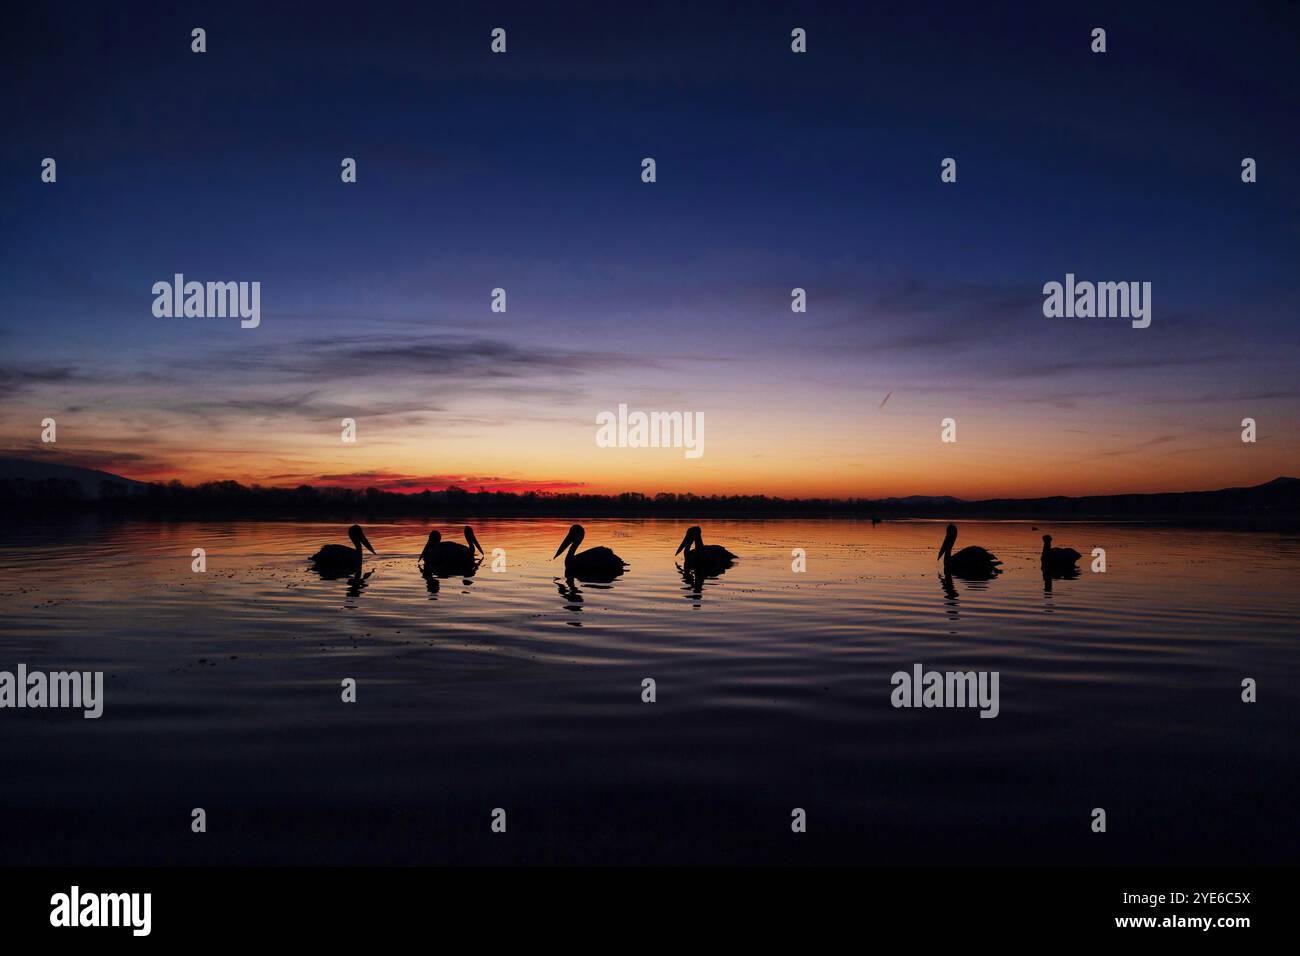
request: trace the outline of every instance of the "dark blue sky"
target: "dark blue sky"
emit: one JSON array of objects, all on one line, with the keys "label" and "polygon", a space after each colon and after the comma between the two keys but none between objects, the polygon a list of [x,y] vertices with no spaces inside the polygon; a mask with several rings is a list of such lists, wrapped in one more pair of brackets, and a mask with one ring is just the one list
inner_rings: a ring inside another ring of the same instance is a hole
[{"label": "dark blue sky", "polygon": [[[1212,479],[1215,441],[1206,435],[1251,413],[1269,421],[1267,454],[1223,468],[1224,479],[1294,469],[1297,222],[1297,4],[905,4],[639,5],[317,4],[288,11],[265,4],[38,5],[8,13],[2,65],[0,387],[6,394],[0,436],[10,453],[33,454],[31,417],[45,410],[83,417],[65,454],[147,476],[210,471],[209,444],[245,457],[245,475],[311,477],[350,468],[308,449],[316,424],[352,408],[380,423],[394,475],[478,474],[486,443],[512,442],[512,428],[576,428],[585,455],[591,412],[625,401],[709,409],[723,426],[713,471],[650,470],[641,490],[694,487],[867,492],[1057,490],[1059,473],[1033,453],[1049,435],[1078,435],[1050,452],[1057,459],[1098,454],[1131,464],[1127,487]],[[179,271],[191,278],[261,280],[264,322],[254,335],[222,323],[155,320],[149,287]],[[1041,284],[1065,275],[1153,283],[1154,325],[1140,333],[1119,322],[1055,324],[1041,316]],[[932,423],[955,407],[983,417],[992,440],[941,487],[900,486],[923,475]],[[558,457],[493,462],[490,477],[526,482],[579,482]],[[894,422],[858,434],[853,425],[891,389]],[[823,462],[819,473],[769,462],[782,440],[789,458]],[[273,465],[256,434],[278,431],[287,449]],[[508,316],[487,313],[488,289],[508,288]],[[404,451],[427,439],[447,449],[440,463]],[[789,289],[808,288],[809,315],[790,315]],[[359,160],[358,184],[339,184],[341,157]],[[489,30],[508,29],[508,54],[489,54]],[[957,158],[958,184],[939,184],[939,160]],[[791,27],[807,28],[809,54],[790,53]],[[58,184],[38,181],[42,157],[58,159]],[[1259,183],[1240,183],[1241,157],[1259,161]],[[641,157],[658,160],[658,183],[639,182]],[[189,52],[191,27],[207,29],[208,53]],[[1109,52],[1089,52],[1089,31],[1107,28]],[[892,473],[872,469],[875,451],[898,462]],[[1016,479],[1015,435],[1029,440]],[[814,411],[824,419],[779,438]],[[927,445],[912,447],[906,430],[925,431]],[[355,473],[380,470],[378,449]],[[621,465],[595,483],[623,483]]]}]

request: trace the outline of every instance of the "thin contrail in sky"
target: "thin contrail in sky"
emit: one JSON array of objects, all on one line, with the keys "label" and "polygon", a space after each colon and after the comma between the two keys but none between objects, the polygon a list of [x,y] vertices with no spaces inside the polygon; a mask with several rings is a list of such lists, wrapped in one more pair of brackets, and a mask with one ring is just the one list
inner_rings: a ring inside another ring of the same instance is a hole
[{"label": "thin contrail in sky", "polygon": [[889,399],[892,395],[892,390],[887,393],[884,399],[883,399],[878,407],[883,408]]}]

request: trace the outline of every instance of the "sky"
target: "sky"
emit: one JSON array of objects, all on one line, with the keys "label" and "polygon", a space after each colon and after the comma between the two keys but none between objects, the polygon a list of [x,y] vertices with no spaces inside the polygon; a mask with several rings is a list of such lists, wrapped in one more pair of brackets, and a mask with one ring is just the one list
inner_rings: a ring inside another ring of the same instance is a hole
[{"label": "sky", "polygon": [[[364,4],[269,10],[262,4],[30,5],[7,14],[0,77],[0,454],[97,467],[138,479],[427,488],[821,496],[950,494],[968,498],[1207,489],[1300,475],[1297,307],[1300,8],[1284,1],[1214,7],[1125,4],[917,4],[873,10],[861,4]],[[261,325],[251,330],[228,318],[156,318],[152,286],[178,273],[193,281],[260,281]],[[1126,319],[1044,317],[1043,283],[1078,280],[1151,282],[1151,327],[1135,330]],[[598,447],[596,416],[618,408],[703,414],[705,450]],[[1090,52],[1092,28],[1107,29],[1107,53]],[[340,182],[342,158],[357,159],[357,183]],[[792,28],[806,29],[808,53],[790,52]],[[506,54],[489,51],[493,27],[507,30]],[[190,52],[192,28],[207,30],[207,53]],[[1257,160],[1258,182],[1241,182],[1242,157]],[[943,158],[957,159],[957,182],[940,182]],[[792,288],[807,290],[807,313],[791,312]],[[41,182],[43,158],[57,159],[57,183]],[[655,158],[657,182],[641,182],[642,158]],[[57,420],[57,443],[40,441],[45,417]],[[506,289],[506,312],[490,311],[492,289]],[[356,442],[341,442],[341,419],[356,420]],[[1241,442],[1244,417],[1256,419],[1257,442]],[[940,441],[943,419],[956,421],[956,442]]]}]

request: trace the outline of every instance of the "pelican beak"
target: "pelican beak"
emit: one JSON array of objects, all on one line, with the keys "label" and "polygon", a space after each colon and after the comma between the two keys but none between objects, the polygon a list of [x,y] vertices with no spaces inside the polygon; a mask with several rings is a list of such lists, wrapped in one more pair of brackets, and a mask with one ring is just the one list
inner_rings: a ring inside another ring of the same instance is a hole
[{"label": "pelican beak", "polygon": [[360,541],[372,554],[376,553],[364,533],[360,534]]},{"label": "pelican beak", "polygon": [[937,555],[937,560],[944,558],[944,556],[951,553],[951,549],[955,541],[956,536],[954,532],[949,531],[946,535],[943,543]]},{"label": "pelican beak", "polygon": [[674,554],[680,554],[683,550],[687,548],[692,539],[692,533],[688,530]]},{"label": "pelican beak", "polygon": [[466,538],[472,550],[476,548],[480,555],[484,554],[484,550],[481,546],[475,534],[471,528],[467,527],[465,533]]},{"label": "pelican beak", "polygon": [[552,560],[560,555],[570,544],[573,536],[571,530],[565,537],[563,541],[553,556]]}]

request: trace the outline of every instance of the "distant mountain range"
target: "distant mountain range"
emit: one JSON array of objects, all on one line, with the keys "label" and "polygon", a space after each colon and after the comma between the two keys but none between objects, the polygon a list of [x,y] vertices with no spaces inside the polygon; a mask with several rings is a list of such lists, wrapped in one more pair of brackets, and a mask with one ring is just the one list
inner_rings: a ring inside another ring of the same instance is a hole
[{"label": "distant mountain range", "polygon": [[1300,518],[1300,478],[1280,477],[1261,485],[1209,491],[1020,499],[963,500],[949,496],[913,496],[878,499],[786,499],[760,495],[711,496],[627,493],[616,495],[477,492],[454,488],[436,492],[403,493],[330,487],[252,488],[227,479],[191,487],[141,482],[99,470],[24,459],[0,458],[0,503],[44,510],[87,506],[159,513],[194,512],[259,515],[277,514],[362,513],[377,516],[461,513],[520,515],[650,516],[655,515],[872,515],[882,517],[1154,517],[1226,517],[1264,520]]},{"label": "distant mountain range", "polygon": [[1105,495],[1076,497],[1059,496],[1031,499],[993,499],[955,503],[957,513],[967,511],[991,515],[1031,515],[1045,514],[1082,517],[1139,515],[1164,516],[1235,516],[1300,515],[1300,478],[1279,477],[1261,485],[1208,491]]},{"label": "distant mountain range", "polygon": [[75,466],[48,462],[13,458],[0,458],[0,482],[23,483],[34,485],[42,483],[73,483],[80,488],[81,497],[94,499],[100,497],[101,491],[120,487],[126,493],[137,493],[148,487],[146,483],[103,471]]}]

